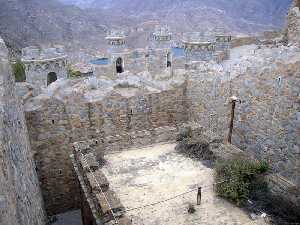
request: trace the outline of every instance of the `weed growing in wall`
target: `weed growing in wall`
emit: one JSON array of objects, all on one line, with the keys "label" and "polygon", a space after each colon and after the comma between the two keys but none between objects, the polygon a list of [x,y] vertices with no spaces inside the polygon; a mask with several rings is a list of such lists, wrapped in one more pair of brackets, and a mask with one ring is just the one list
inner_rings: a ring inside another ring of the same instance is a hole
[{"label": "weed growing in wall", "polygon": [[81,72],[79,71],[75,71],[71,69],[69,69],[68,72],[68,77],[71,78],[76,78],[81,77]]},{"label": "weed growing in wall", "polygon": [[12,64],[12,68],[16,83],[17,82],[24,82],[26,81],[25,68],[24,64],[19,60],[17,61],[16,62]]}]

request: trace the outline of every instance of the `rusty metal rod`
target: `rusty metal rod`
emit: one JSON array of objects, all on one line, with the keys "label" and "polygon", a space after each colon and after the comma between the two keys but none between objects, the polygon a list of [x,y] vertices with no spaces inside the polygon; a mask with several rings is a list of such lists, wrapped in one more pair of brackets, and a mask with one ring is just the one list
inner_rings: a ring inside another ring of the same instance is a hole
[{"label": "rusty metal rod", "polygon": [[231,144],[232,142],[232,138],[233,128],[234,122],[235,110],[237,99],[237,98],[232,97],[231,100],[231,115],[230,119],[229,130],[227,140],[227,142]]}]

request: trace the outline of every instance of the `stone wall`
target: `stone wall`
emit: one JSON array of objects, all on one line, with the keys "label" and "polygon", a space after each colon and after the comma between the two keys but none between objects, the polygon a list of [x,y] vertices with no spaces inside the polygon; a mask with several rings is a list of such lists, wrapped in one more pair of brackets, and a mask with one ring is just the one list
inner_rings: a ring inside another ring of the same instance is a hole
[{"label": "stone wall", "polygon": [[287,19],[286,32],[288,42],[292,44],[299,44],[300,42],[300,4],[298,0],[294,0],[294,2],[289,11]]},{"label": "stone wall", "polygon": [[7,225],[44,225],[46,221],[46,216],[44,212],[41,192],[39,186],[31,151],[28,136],[25,120],[23,112],[23,108],[17,97],[14,85],[14,81],[8,61],[7,50],[1,38],[0,40],[0,224]]},{"label": "stone wall", "polygon": [[146,93],[127,97],[117,93],[122,91],[121,87],[103,99],[99,100],[88,101],[81,95],[71,95],[69,99],[63,100],[45,95],[41,95],[35,98],[35,101],[41,101],[36,105],[32,106],[29,100],[26,104],[26,116],[32,148],[37,165],[38,173],[45,202],[48,214],[54,214],[63,212],[72,208],[78,208],[80,203],[78,184],[73,172],[71,161],[69,159],[71,144],[76,141],[82,141],[91,139],[95,139],[99,140],[100,150],[104,152],[118,151],[136,146],[143,146],[159,142],[175,140],[178,126],[187,121],[186,92],[185,84],[180,87],[163,91]]},{"label": "stone wall", "polygon": [[101,170],[101,163],[96,155],[95,148],[98,148],[99,140],[90,140],[85,142],[80,142],[74,143],[72,155],[70,155],[75,171],[80,183],[84,205],[82,205],[82,213],[84,220],[84,225],[96,225],[113,224],[116,222],[121,225],[130,225],[132,224],[129,218],[124,213],[125,209],[116,194],[111,190],[107,179]]},{"label": "stone wall", "polygon": [[66,113],[64,104],[60,100],[49,98],[43,98],[43,107],[26,112],[26,117],[33,154],[36,165],[46,209],[47,213],[50,215],[61,213],[74,208],[78,208],[80,204],[80,198],[77,180],[75,178],[72,170],[72,166],[68,156],[72,141],[71,128],[68,117]]},{"label": "stone wall", "polygon": [[221,138],[225,139],[228,132],[228,128],[230,112],[230,104],[228,104],[229,96],[236,95],[242,102],[237,104],[233,136],[233,144],[257,158],[267,160],[271,163],[273,170],[296,184],[300,185],[299,175],[300,171],[299,126],[299,109],[300,63],[291,60],[289,63],[280,63],[280,62],[268,64],[264,61],[262,66],[256,62],[256,66],[240,69],[239,73],[234,75],[226,74],[221,76],[217,73],[213,73],[197,71],[190,71],[188,85],[188,94],[191,105],[190,112],[190,119],[197,122],[206,129],[216,134]]},{"label": "stone wall", "polygon": [[257,37],[253,37],[247,36],[245,37],[237,37],[233,38],[232,43],[232,48],[233,48],[245,45],[256,44],[258,41]]},{"label": "stone wall", "polygon": [[[183,127],[180,133],[178,145],[177,144],[176,149],[190,157],[202,160],[210,160],[213,166],[216,161],[226,161],[239,158],[256,161],[252,154],[245,152],[233,145],[227,143],[223,144],[214,134],[198,126],[200,125],[190,123]],[[258,206],[261,208],[267,208],[268,212],[287,220],[290,222],[295,222],[299,221],[300,215],[299,209],[300,203],[300,187],[277,173],[270,172],[272,173],[265,173],[264,179],[268,185],[268,191],[254,201],[264,201],[263,206]]]},{"label": "stone wall", "polygon": [[[120,57],[123,63],[124,72],[128,72],[132,74],[137,74],[142,73],[146,71],[150,73],[153,77],[158,76],[162,73],[168,72],[170,75],[170,68],[173,64],[173,59],[172,54],[170,48],[166,48],[162,49],[154,49],[150,50],[142,49],[138,49],[131,51],[123,51],[110,55],[110,63],[106,65],[93,65],[95,72],[96,77],[107,77],[111,79],[117,79],[116,66],[116,60]],[[170,67],[167,67],[167,59],[169,59],[171,63]],[[169,58],[167,57],[169,52]]]}]

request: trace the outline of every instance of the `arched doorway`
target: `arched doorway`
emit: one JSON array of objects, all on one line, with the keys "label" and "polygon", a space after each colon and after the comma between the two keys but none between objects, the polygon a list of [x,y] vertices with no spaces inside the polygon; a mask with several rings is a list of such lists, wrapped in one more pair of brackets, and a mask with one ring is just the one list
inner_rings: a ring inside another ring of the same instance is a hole
[{"label": "arched doorway", "polygon": [[167,57],[167,67],[171,67],[171,56],[170,52],[168,52]]},{"label": "arched doorway", "polygon": [[56,81],[57,80],[57,76],[55,72],[50,72],[49,74],[48,72],[47,79],[47,86]]},{"label": "arched doorway", "polygon": [[119,73],[123,73],[124,71],[123,65],[123,61],[121,57],[119,57],[118,59],[117,57],[116,64],[116,72]]}]

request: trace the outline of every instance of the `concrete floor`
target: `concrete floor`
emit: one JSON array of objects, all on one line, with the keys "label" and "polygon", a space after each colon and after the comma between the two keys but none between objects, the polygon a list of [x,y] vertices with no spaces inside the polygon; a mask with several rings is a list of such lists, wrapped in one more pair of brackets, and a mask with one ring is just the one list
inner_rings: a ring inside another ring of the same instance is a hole
[{"label": "concrete floor", "polygon": [[[202,196],[202,202],[200,206],[196,205],[197,190],[178,198],[159,204],[153,206],[127,212],[128,217],[132,219],[134,225],[193,225],[197,224],[214,225],[229,225],[266,224],[262,218],[255,220],[250,219],[248,214],[237,207],[222,199],[216,197],[213,190],[213,170],[205,166],[200,162],[185,157],[179,154],[174,150],[175,144],[162,144],[151,147],[130,150],[106,155],[105,158],[108,163],[104,166],[103,171],[109,180],[111,188],[115,191],[123,204],[128,209],[136,208],[140,206],[167,199],[174,196],[201,186],[203,187]],[[191,215],[187,211],[189,203],[195,205],[196,212]]]},{"label": "concrete floor", "polygon": [[81,211],[79,210],[73,210],[75,211],[70,211],[65,213],[56,215],[57,219],[57,221],[51,224],[54,225],[84,225],[82,224],[81,215]]}]

